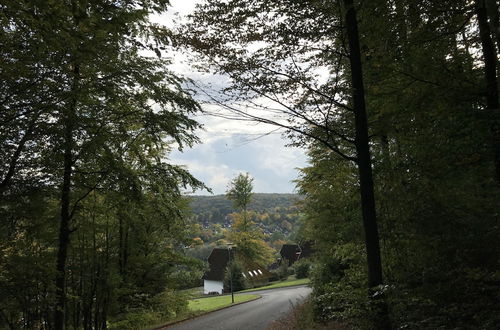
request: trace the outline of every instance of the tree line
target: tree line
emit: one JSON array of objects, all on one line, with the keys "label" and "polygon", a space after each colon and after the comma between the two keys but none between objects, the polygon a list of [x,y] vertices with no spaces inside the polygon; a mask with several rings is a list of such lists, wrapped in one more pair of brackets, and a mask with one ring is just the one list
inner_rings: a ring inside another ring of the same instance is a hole
[{"label": "tree line", "polygon": [[201,109],[182,85],[184,81],[167,70],[170,59],[161,56],[170,42],[168,30],[149,21],[149,15],[165,13],[169,4],[166,0],[120,1],[67,0],[63,1],[6,1],[0,3],[0,156],[0,327],[14,329],[109,329],[126,329],[172,317],[188,305],[171,290],[185,281],[186,272],[202,268],[180,252],[187,239],[184,222],[186,205],[181,198],[181,189],[203,187],[202,183],[191,176],[184,168],[169,164],[166,156],[173,147],[181,149],[198,141],[193,131],[201,125],[188,117]]}]

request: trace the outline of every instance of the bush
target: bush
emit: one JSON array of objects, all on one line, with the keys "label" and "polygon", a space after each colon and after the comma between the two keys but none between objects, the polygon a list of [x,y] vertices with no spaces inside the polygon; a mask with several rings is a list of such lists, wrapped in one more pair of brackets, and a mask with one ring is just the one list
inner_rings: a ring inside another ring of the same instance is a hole
[{"label": "bush", "polygon": [[295,273],[296,278],[299,279],[306,278],[309,276],[309,272],[311,265],[311,263],[307,260],[301,259],[303,260],[300,260],[293,265]]},{"label": "bush", "polygon": [[290,270],[288,266],[288,261],[285,259],[284,261],[283,259],[279,267],[276,271],[276,276],[277,274],[278,279],[282,281],[287,279],[290,274]]},{"label": "bush", "polygon": [[142,307],[129,309],[109,322],[108,329],[133,329],[150,328],[177,318],[183,315],[187,314],[188,308],[187,296],[178,292],[171,290],[165,290],[165,291],[151,298],[146,300]]}]

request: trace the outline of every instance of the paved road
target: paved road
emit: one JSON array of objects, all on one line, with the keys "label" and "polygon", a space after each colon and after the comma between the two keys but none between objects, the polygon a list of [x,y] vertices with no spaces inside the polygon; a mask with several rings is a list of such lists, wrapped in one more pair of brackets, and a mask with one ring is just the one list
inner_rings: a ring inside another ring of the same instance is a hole
[{"label": "paved road", "polygon": [[176,324],[170,327],[163,329],[174,330],[220,329],[229,330],[266,329],[272,321],[278,319],[285,314],[296,304],[305,298],[310,294],[311,289],[305,286],[299,286],[297,287],[292,287],[251,292],[251,294],[258,294],[262,296],[260,299],[228,308]]}]

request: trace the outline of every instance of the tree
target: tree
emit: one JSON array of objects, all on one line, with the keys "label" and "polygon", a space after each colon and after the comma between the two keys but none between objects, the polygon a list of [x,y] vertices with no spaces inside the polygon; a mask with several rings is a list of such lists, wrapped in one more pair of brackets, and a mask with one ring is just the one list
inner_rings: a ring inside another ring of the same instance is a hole
[{"label": "tree", "polygon": [[240,214],[236,213],[232,215],[232,224],[231,228],[226,234],[227,239],[236,245],[243,255],[257,263],[265,265],[271,261],[272,257],[272,249],[264,242],[262,229],[258,228],[255,223],[250,218],[247,209],[252,196],[253,184],[253,180],[248,173],[244,174],[240,174],[230,182],[226,195],[228,199],[233,201],[234,207],[241,210]]},{"label": "tree", "polygon": [[231,228],[226,231],[225,234],[226,239],[236,245],[239,252],[246,257],[256,263],[262,265],[270,264],[273,260],[274,255],[274,251],[264,240],[264,234],[261,228],[257,226],[255,222],[250,219],[253,214],[241,214],[235,213],[231,215],[232,222]]},{"label": "tree", "polygon": [[[382,285],[382,273],[369,141],[369,131],[366,111],[360,46],[356,8],[351,0],[340,3],[323,2],[265,1],[213,1],[208,4],[199,6],[186,33],[192,48],[204,56],[209,65],[230,77],[232,86],[225,90],[224,100],[220,102],[241,118],[262,122],[285,128],[290,136],[294,137],[297,145],[308,146],[316,140],[345,160],[356,163],[359,173],[362,215],[366,241],[368,272],[368,288]],[[257,107],[278,117],[255,115],[251,110]],[[266,99],[267,103],[259,103],[258,99]],[[319,72],[328,72],[326,77]]]},{"label": "tree", "polygon": [[[429,2],[395,1],[393,7],[376,1],[359,8],[359,27],[364,51],[363,62],[366,101],[371,128],[370,144],[372,155],[378,218],[381,230],[381,243],[385,281],[389,286],[383,291],[390,305],[393,325],[409,324],[421,328],[434,328],[452,324],[468,324],[472,327],[489,326],[496,321],[486,317],[479,317],[494,296],[476,296],[473,292],[489,287],[488,275],[481,280],[470,280],[465,269],[475,268],[474,274],[487,274],[489,270],[498,267],[473,240],[490,241],[486,245],[499,249],[499,245],[491,241],[489,232],[494,226],[498,191],[491,175],[494,166],[489,125],[496,119],[485,109],[482,67],[474,59],[478,55],[466,47],[480,47],[478,30],[469,28],[475,25],[474,7],[465,2]],[[326,319],[345,320],[366,319],[372,312],[367,301],[362,296],[360,275],[364,272],[361,230],[354,220],[360,215],[354,190],[357,178],[353,164],[341,164],[320,143],[309,147],[310,166],[303,169],[303,177],[299,182],[301,190],[306,196],[304,208],[305,218],[303,232],[308,238],[315,241],[317,250],[328,251],[328,257],[319,256],[313,276],[318,315]],[[434,306],[454,306],[453,309],[430,311],[424,307],[408,308],[410,301],[430,302]],[[360,323],[354,327],[372,328]],[[481,266],[470,258],[481,260]],[[465,306],[462,301],[472,302]]]},{"label": "tree", "polygon": [[[135,255],[133,243],[144,239],[132,234],[132,221],[141,217],[151,221],[147,208],[136,207],[142,212],[126,212],[127,208],[115,209],[117,205],[128,206],[141,200],[154,200],[162,205],[171,234],[175,233],[176,222],[180,219],[180,186],[202,187],[201,183],[180,167],[168,164],[164,157],[175,142],[180,149],[198,141],[192,131],[200,126],[187,115],[199,110],[199,106],[182,87],[183,80],[169,73],[167,60],[142,55],[153,50],[159,57],[169,32],[147,21],[150,14],[165,12],[169,1],[91,1],[69,0],[56,3],[43,1],[9,1],[2,3],[1,34],[2,54],[11,67],[2,63],[1,72],[3,81],[1,111],[1,180],[2,208],[20,225],[21,211],[14,202],[16,196],[32,198],[26,191],[38,189],[48,193],[52,213],[54,204],[59,210],[59,233],[57,237],[55,272],[49,276],[54,279],[54,329],[64,329],[69,320],[67,312],[70,308],[66,290],[72,286],[68,281],[68,264],[74,252],[71,238],[76,235],[83,246],[88,244],[86,229],[98,228],[88,222],[86,201],[91,197],[104,198],[110,210],[117,210],[116,218],[118,222],[120,276],[131,277],[131,257]],[[116,229],[107,223],[105,233],[93,233],[97,246],[97,238],[104,235],[107,272],[111,261],[109,231]],[[105,327],[107,311],[100,305],[95,327]],[[100,277],[108,280],[114,274],[98,272]],[[91,302],[99,292],[95,291],[88,298]],[[79,314],[74,313],[76,322]]]},{"label": "tree", "polygon": [[248,173],[244,174],[240,173],[238,176],[231,180],[227,189],[226,193],[226,197],[233,202],[234,207],[241,210],[244,214],[247,212],[248,205],[250,202],[252,197],[253,183],[253,178],[250,177]]},{"label": "tree", "polygon": [[243,266],[237,261],[232,260],[227,266],[224,278],[224,284],[225,292],[230,292],[231,286],[231,280],[232,282],[232,286],[233,292],[241,291],[248,287],[246,280],[243,274],[244,270]]}]

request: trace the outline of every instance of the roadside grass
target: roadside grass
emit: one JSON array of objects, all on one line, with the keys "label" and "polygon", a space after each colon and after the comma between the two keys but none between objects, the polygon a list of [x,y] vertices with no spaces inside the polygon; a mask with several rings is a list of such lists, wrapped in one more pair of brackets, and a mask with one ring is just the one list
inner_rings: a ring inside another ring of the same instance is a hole
[{"label": "roadside grass", "polygon": [[[138,329],[145,330],[157,330],[162,329],[174,323],[183,321],[190,318],[195,317],[232,305],[231,300],[231,295],[225,295],[223,296],[205,297],[188,300],[188,310],[186,314],[180,315],[173,319],[152,323],[147,326],[138,327]],[[250,294],[241,295],[235,294],[235,304],[251,301],[262,297],[259,295],[248,295]],[[192,292],[196,295],[198,293]]]},{"label": "roadside grass", "polygon": [[302,279],[296,279],[292,278],[284,281],[280,281],[274,282],[273,283],[262,287],[258,287],[244,290],[238,292],[250,292],[260,290],[265,290],[279,288],[293,286],[309,284],[310,283],[310,279],[306,278]]},{"label": "roadside grass", "polygon": [[193,299],[197,298],[202,297],[204,296],[203,291],[203,286],[199,287],[181,290],[182,293],[186,294],[189,298],[189,299]]},{"label": "roadside grass", "polygon": [[[226,307],[231,305],[231,295],[225,295],[223,296],[219,296],[204,298],[189,300],[188,304],[188,308],[193,312],[197,314],[202,311],[203,313],[213,311],[221,308]],[[248,301],[254,300],[260,297],[259,295],[234,295],[235,303],[240,303]]]}]

